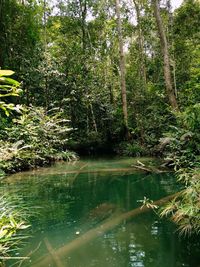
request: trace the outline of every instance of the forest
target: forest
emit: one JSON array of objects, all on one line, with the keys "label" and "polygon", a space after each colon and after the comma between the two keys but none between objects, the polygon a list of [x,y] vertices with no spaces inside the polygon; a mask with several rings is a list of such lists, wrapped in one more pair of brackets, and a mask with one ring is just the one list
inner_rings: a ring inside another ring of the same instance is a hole
[{"label": "forest", "polygon": [[[176,182],[181,183],[181,190],[159,213],[161,217],[166,216],[176,223],[180,235],[199,235],[200,229],[200,29],[200,0],[184,0],[177,9],[170,0],[8,0],[0,0],[0,177],[0,181],[5,179],[7,175],[50,165],[59,161],[75,161],[83,157],[108,156],[132,157],[130,158],[149,157],[159,159],[160,163],[153,171],[160,168],[174,173]],[[0,267],[2,257],[6,258],[17,232],[29,228],[29,224],[20,213],[21,209],[10,196],[4,195],[1,190],[0,217]],[[138,167],[149,172],[149,167],[140,162]]]}]

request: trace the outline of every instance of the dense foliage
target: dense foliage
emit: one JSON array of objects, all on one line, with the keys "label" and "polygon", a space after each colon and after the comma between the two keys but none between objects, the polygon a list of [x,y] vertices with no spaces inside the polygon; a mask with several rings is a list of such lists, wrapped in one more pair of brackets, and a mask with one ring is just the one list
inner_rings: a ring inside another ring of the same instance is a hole
[{"label": "dense foliage", "polygon": [[[7,171],[19,170],[47,163],[58,158],[69,158],[71,154],[66,149],[71,148],[79,152],[89,153],[114,151],[126,155],[136,156],[141,155],[160,155],[164,152],[168,165],[176,169],[178,177],[182,179],[186,190],[176,203],[176,208],[169,211],[176,214],[175,221],[180,222],[183,229],[198,229],[198,213],[199,185],[197,177],[200,151],[199,124],[200,40],[199,24],[200,18],[200,3],[196,0],[185,0],[179,8],[174,11],[169,1],[162,3],[157,0],[112,1],[108,0],[49,1],[23,0],[25,1],[14,0],[6,1],[0,0],[0,68],[15,70],[15,78],[22,83],[23,94],[16,100],[15,96],[20,94],[19,84],[6,76],[13,73],[0,72],[0,104],[2,110],[0,120],[1,139],[0,144],[0,169]],[[169,141],[164,150],[159,148],[159,141],[162,138]],[[16,104],[25,104],[24,111]],[[9,110],[14,110],[8,118]]]},{"label": "dense foliage", "polygon": [[[38,166],[47,164],[58,159],[62,159],[69,160],[75,158],[75,155],[67,150],[66,146],[68,139],[68,134],[71,129],[68,127],[69,120],[64,119],[62,109],[54,108],[46,112],[43,107],[24,107],[11,103],[2,102],[0,108],[8,117],[11,111],[17,111],[21,113],[17,115],[17,118],[13,118],[12,121],[2,128],[0,135],[0,170],[8,173],[32,168]],[[14,73],[11,71],[0,70],[0,76],[2,72],[2,76],[0,77],[2,84],[1,89],[4,93],[0,97],[19,96],[19,92],[23,91],[19,87],[20,84],[16,81],[12,79],[3,77]]]},{"label": "dense foliage", "polygon": [[33,107],[23,111],[23,114],[17,119],[13,120],[13,124],[9,127],[2,131],[2,140],[0,144],[0,168],[6,172],[12,172],[32,168],[38,166],[47,164],[58,159],[62,159],[69,160],[75,158],[74,154],[66,150],[67,136],[70,129],[68,126],[69,121],[62,118],[62,111],[57,111],[55,115],[53,110],[46,113],[43,108],[37,108]]},{"label": "dense foliage", "polygon": [[16,252],[19,248],[22,241],[26,239],[28,236],[24,234],[24,230],[28,228],[30,226],[27,222],[29,215],[30,217],[30,212],[28,212],[26,207],[24,205],[19,198],[15,199],[12,199],[7,196],[1,196],[0,201],[0,265],[3,264],[3,259],[6,258],[12,258],[11,254],[14,250]]},{"label": "dense foliage", "polygon": [[14,72],[13,71],[5,70],[0,70],[0,110],[3,110],[6,116],[9,116],[10,111],[17,110],[15,111],[19,111],[20,107],[19,105],[15,105],[5,100],[9,97],[19,96],[19,94],[23,91],[18,87],[20,87],[20,83],[8,77],[6,77],[14,74]]},{"label": "dense foliage", "polygon": [[193,106],[186,108],[184,112],[177,114],[177,126],[172,127],[171,131],[167,133],[167,137],[170,138],[170,141],[167,148],[165,152],[166,161],[173,166],[176,171],[177,176],[178,180],[182,182],[184,186],[184,189],[180,196],[167,205],[162,212],[162,215],[171,215],[173,220],[180,226],[179,228],[181,233],[190,234],[193,232],[199,233],[200,229],[200,212],[199,214],[200,206],[200,201],[199,203],[200,195],[200,165],[199,161],[200,151],[200,136],[199,131],[200,121],[200,105],[198,104],[193,105]]}]

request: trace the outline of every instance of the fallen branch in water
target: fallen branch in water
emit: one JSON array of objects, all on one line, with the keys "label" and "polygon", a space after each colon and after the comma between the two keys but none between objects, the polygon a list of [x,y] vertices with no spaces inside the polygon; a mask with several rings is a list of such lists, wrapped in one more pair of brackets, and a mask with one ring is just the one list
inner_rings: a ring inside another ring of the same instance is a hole
[{"label": "fallen branch in water", "polygon": [[148,173],[158,173],[156,174],[162,173],[169,172],[169,170],[160,169],[156,168],[153,166],[147,166],[142,163],[139,161],[136,162],[139,164],[135,165],[133,165],[131,166],[139,170],[144,171]]},{"label": "fallen branch in water", "polygon": [[[90,170],[88,169],[84,170],[79,170],[63,171],[51,172],[45,171],[44,173],[40,172],[39,175],[39,176],[43,177],[41,176],[59,175],[68,175],[72,174],[76,175],[83,174],[87,173],[87,174],[106,173],[133,173],[138,171],[137,168],[131,167],[129,168],[118,168],[102,169]],[[37,172],[27,173],[29,172],[26,172],[19,174],[16,175],[17,177],[17,179],[15,178],[15,174],[11,175],[5,179],[11,183],[13,183],[20,179],[24,179],[22,178],[28,175],[29,176],[33,176],[37,175]]]},{"label": "fallen branch in water", "polygon": [[[142,206],[138,208],[137,208],[125,213],[119,214],[118,217],[113,217],[107,220],[103,223],[95,228],[90,230],[81,236],[72,241],[64,246],[54,251],[54,255],[57,255],[58,258],[64,257],[71,252],[77,249],[81,246],[102,235],[106,232],[114,228],[120,224],[125,220],[129,220],[134,217],[140,214],[142,214],[151,210],[153,210],[152,209],[146,206]],[[36,263],[31,266],[33,267],[41,267],[48,266],[51,262],[51,255],[47,255],[39,259]],[[172,199],[176,197],[181,193],[179,192],[163,198],[159,200],[152,202],[152,206],[160,206]]]},{"label": "fallen branch in water", "polygon": [[79,170],[74,173],[75,175],[71,177],[68,177],[68,182],[70,185],[74,185],[73,184],[76,179],[81,173],[81,172],[84,168],[88,166],[88,164],[83,164],[85,165],[81,166]]},{"label": "fallen branch in water", "polygon": [[57,267],[64,267],[62,263],[61,262],[60,258],[58,256],[55,252],[47,238],[44,238],[44,242],[46,246],[48,251],[52,258],[56,266]]}]

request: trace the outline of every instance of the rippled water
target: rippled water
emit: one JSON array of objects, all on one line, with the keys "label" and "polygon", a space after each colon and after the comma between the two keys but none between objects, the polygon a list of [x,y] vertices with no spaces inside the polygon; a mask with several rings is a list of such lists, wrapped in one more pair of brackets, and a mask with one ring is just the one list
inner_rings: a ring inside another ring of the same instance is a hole
[{"label": "rippled water", "polygon": [[[146,197],[154,201],[178,191],[178,187],[172,174],[146,174],[135,171],[131,166],[135,159],[102,159],[100,160],[84,160],[73,163],[60,163],[50,168],[42,168],[36,171],[32,171],[14,175],[4,179],[1,185],[2,192],[21,195],[28,205],[33,206],[36,213],[32,222],[32,236],[20,255],[31,257],[19,266],[40,267],[52,266],[59,267],[139,267],[177,267],[181,266],[194,267],[200,267],[199,243],[196,239],[179,238],[174,225],[165,219],[161,219],[152,211],[128,218],[128,220],[121,219],[125,213],[140,206],[140,201]],[[14,264],[9,262],[7,266]],[[139,159],[146,161],[150,159]]]}]

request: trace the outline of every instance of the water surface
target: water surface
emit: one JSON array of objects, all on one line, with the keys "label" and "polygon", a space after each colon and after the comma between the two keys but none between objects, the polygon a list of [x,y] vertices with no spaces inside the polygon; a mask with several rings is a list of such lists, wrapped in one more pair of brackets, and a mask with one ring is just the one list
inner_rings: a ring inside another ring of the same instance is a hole
[{"label": "water surface", "polygon": [[[121,159],[84,160],[71,163],[61,163],[49,168],[43,168],[33,171],[13,175],[3,180],[1,187],[3,192],[20,195],[28,205],[36,207],[37,214],[32,220],[32,236],[26,246],[20,253],[24,256],[29,256],[30,260],[25,260],[20,266],[38,267],[42,266],[75,267],[144,267],[178,267],[182,266],[193,267],[199,267],[199,243],[195,240],[184,238],[179,238],[174,225],[166,219],[160,219],[155,212],[147,212],[116,224],[112,222],[126,212],[141,206],[141,201],[145,197],[151,200],[158,200],[179,190],[172,173],[164,174],[147,174],[136,171],[132,166],[138,159]],[[104,224],[109,221],[112,226],[105,232]],[[149,161],[149,159],[139,159],[141,161]],[[57,250],[61,251],[58,256]]]}]

